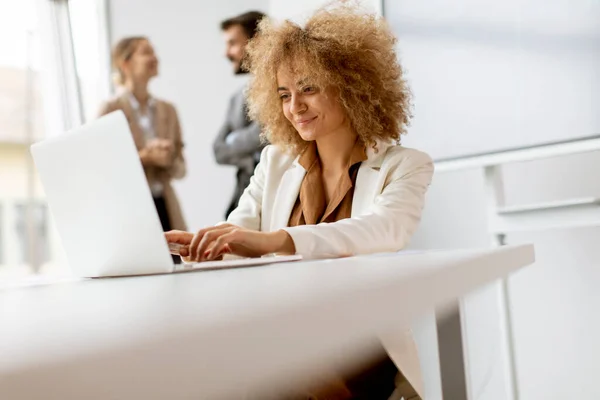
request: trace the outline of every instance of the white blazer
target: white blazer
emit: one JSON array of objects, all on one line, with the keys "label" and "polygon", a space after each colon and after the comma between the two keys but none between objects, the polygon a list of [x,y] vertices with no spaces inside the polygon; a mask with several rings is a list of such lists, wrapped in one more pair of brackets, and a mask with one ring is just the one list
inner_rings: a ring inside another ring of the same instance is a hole
[{"label": "white blazer", "polygon": [[[249,184],[240,199],[238,207],[229,215],[228,222],[245,228],[269,232],[285,229],[293,239],[297,253],[308,259],[330,258],[374,253],[399,251],[407,245],[420,220],[426,192],[431,181],[434,168],[431,158],[424,153],[390,143],[379,142],[377,154],[371,147],[367,149],[367,158],[359,168],[353,197],[351,218],[332,223],[309,225],[287,228],[288,222],[306,171],[298,162],[298,157],[293,157],[274,146],[268,146],[262,151],[261,159]],[[416,390],[422,395],[421,373],[415,345],[410,332],[403,332],[381,339],[391,357]]]},{"label": "white blazer", "polygon": [[352,205],[351,218],[328,224],[309,225],[287,228],[288,222],[306,171],[298,162],[298,157],[293,157],[274,146],[268,146],[263,150],[260,162],[250,183],[240,199],[238,208],[231,213],[228,222],[246,228],[268,232],[285,229],[293,239],[297,253],[308,259],[318,259],[384,252],[397,252],[407,245],[420,220],[425,195],[433,175],[433,164],[429,156],[419,151],[387,143],[378,143],[378,154],[371,147],[367,151],[367,159],[361,165],[358,172]]}]

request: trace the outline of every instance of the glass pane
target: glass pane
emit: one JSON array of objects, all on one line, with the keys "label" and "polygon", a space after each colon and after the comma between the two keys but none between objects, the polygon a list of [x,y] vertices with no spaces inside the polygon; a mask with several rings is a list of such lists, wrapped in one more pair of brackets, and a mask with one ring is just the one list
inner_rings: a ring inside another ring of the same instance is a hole
[{"label": "glass pane", "polygon": [[0,40],[2,44],[0,54],[0,128],[0,141],[5,144],[10,143],[21,145],[32,139],[40,139],[43,135],[39,72],[41,62],[40,57],[40,48],[37,15],[35,11],[35,0],[23,0],[18,2],[0,1]]},{"label": "glass pane", "polygon": [[49,261],[49,254],[48,221],[47,208],[45,204],[34,204],[29,207],[27,203],[15,204],[15,219],[14,232],[16,236],[19,248],[18,259],[19,263],[31,266],[35,273],[39,273],[41,266]]},{"label": "glass pane", "polygon": [[2,204],[0,204],[0,265],[3,265],[5,256],[4,241],[4,233],[2,228],[4,225],[4,210]]},{"label": "glass pane", "polygon": [[99,8],[102,4],[95,0],[69,0],[69,11],[78,78],[81,91],[85,120],[88,121],[96,118],[101,101],[106,100],[108,83],[108,78],[107,74],[108,66],[102,66],[106,59],[103,55],[104,48],[102,45],[106,38],[101,37],[101,17]]},{"label": "glass pane", "polygon": [[[43,104],[44,86],[41,81],[45,66],[42,54],[40,24],[36,0],[0,1],[0,281],[51,272],[65,273],[64,263],[59,267],[54,255],[59,253],[52,244],[53,227],[50,222],[44,195],[29,154],[29,145],[43,138],[46,134]],[[53,94],[56,99],[59,94]]]}]

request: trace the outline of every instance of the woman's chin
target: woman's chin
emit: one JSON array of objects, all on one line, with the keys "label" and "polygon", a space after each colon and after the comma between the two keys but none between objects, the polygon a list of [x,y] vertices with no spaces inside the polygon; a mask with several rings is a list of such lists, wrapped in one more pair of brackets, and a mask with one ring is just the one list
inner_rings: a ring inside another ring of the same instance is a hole
[{"label": "woman's chin", "polygon": [[318,136],[315,132],[311,130],[312,131],[298,131],[299,134],[303,140],[308,142],[316,140]]}]

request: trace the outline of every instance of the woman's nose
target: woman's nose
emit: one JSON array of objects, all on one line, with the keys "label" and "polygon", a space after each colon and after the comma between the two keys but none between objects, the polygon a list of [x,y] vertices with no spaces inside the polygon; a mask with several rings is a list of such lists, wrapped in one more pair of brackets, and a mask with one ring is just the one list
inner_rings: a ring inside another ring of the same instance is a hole
[{"label": "woman's nose", "polygon": [[300,114],[305,112],[307,108],[305,104],[302,100],[301,96],[293,95],[292,96],[291,100],[290,111],[294,114]]}]

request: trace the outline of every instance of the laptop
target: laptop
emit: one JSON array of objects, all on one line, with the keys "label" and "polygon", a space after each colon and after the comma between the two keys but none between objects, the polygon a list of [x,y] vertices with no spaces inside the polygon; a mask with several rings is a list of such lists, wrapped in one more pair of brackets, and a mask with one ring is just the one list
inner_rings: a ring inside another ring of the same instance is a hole
[{"label": "laptop", "polygon": [[175,272],[184,269],[214,269],[252,266],[299,260],[301,256],[281,256],[207,262],[176,267],[173,262],[141,163],[126,119],[122,111],[117,111],[58,136],[52,137],[31,146],[31,153],[35,164],[69,264],[74,274],[81,277],[100,277],[151,274]]}]

